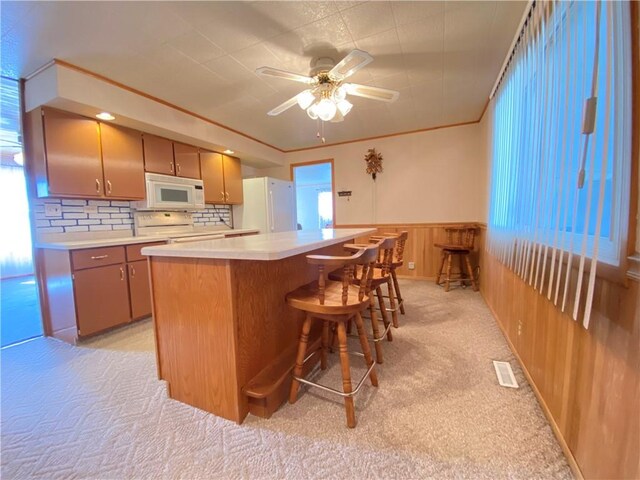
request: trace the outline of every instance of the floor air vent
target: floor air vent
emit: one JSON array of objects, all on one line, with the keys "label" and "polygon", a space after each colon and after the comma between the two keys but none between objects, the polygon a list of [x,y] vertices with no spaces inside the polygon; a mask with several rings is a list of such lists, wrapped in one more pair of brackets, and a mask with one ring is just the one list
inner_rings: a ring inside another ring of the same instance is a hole
[{"label": "floor air vent", "polygon": [[499,383],[501,386],[513,388],[520,388],[516,380],[510,365],[508,362],[498,361],[493,361],[494,366]]}]

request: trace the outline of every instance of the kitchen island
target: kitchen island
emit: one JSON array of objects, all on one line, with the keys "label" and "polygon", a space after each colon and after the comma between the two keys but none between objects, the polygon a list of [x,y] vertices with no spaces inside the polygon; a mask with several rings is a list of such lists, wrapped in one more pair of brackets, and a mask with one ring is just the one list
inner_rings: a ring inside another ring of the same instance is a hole
[{"label": "kitchen island", "polygon": [[[306,262],[306,254],[344,255],[343,244],[371,233],[375,229],[327,229],[323,230],[285,232],[180,244],[146,247],[141,254],[149,256],[158,374],[167,384],[170,397],[225,418],[241,423],[249,412],[265,417],[270,416],[286,397],[290,352],[295,352],[303,313],[286,306],[285,297],[288,292],[317,279],[317,269]],[[258,383],[262,388],[251,389]],[[273,388],[268,387],[273,379]]]}]

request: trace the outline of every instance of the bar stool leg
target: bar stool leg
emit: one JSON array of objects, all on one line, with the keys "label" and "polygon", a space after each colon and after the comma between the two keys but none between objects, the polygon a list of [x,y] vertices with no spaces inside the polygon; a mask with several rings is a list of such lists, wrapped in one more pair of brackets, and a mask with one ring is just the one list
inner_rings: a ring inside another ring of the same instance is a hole
[{"label": "bar stool leg", "polygon": [[[368,369],[374,363],[373,361],[369,343],[365,332],[363,320],[360,313],[358,312],[355,317],[355,321],[361,345],[365,360],[366,366]],[[378,380],[376,370],[374,366],[371,371],[369,375],[372,385],[378,387]]]},{"label": "bar stool leg", "polygon": [[392,284],[392,280],[390,274],[387,280],[387,282],[389,297],[390,308],[392,312],[392,320],[394,328],[398,328],[399,327],[397,310],[396,307],[394,291]]},{"label": "bar stool leg", "polygon": [[470,278],[472,285],[474,291],[478,291],[478,286],[475,280],[471,263],[468,255],[464,255],[467,268]]},{"label": "bar stool leg", "polygon": [[312,319],[311,315],[307,314],[304,321],[300,338],[296,360],[296,363],[293,372],[294,379],[292,381],[289,399],[289,403],[294,404],[297,400],[297,395],[300,382],[294,377],[302,377],[303,367]]},{"label": "bar stool leg", "polygon": [[[344,322],[338,322],[337,328],[342,375],[343,391],[345,393],[351,393],[352,391],[349,357],[348,353],[346,328]],[[350,428],[355,428],[356,422],[354,403],[353,397],[344,397],[347,422],[347,426]]]},{"label": "bar stool leg", "polygon": [[374,345],[376,353],[376,361],[379,365],[383,363],[383,357],[382,346],[379,340],[380,335],[378,321],[372,297],[370,295],[369,307],[372,329],[374,340]]},{"label": "bar stool leg", "polygon": [[[384,299],[381,287],[377,287],[376,294],[378,299],[379,307],[380,308],[384,326],[386,331],[390,322],[389,322],[386,309],[384,302]],[[391,329],[388,330],[387,339],[390,341],[392,341]]]},{"label": "bar stool leg", "polygon": [[440,286],[440,283],[444,267],[446,256],[444,250],[442,250],[441,255],[441,260],[439,269],[437,275],[436,280],[436,284]]},{"label": "bar stool leg", "polygon": [[322,342],[321,357],[321,369],[324,370],[327,368],[327,360],[329,344],[329,322],[325,320],[323,323],[321,342]]},{"label": "bar stool leg", "polygon": [[398,300],[400,311],[400,313],[404,315],[405,311],[403,301],[395,268],[394,267],[391,271],[392,281],[393,279],[394,288],[397,300]]},{"label": "bar stool leg", "polygon": [[452,256],[451,254],[447,254],[447,266],[446,271],[445,288],[445,292],[449,292],[450,288],[451,266],[452,268]]}]

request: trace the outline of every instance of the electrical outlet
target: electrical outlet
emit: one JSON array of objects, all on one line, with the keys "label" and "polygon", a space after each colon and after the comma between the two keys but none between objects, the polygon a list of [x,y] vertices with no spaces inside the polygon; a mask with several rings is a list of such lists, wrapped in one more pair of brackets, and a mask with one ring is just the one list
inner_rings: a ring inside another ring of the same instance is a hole
[{"label": "electrical outlet", "polygon": [[45,216],[48,217],[60,217],[61,215],[61,205],[59,204],[45,204]]},{"label": "electrical outlet", "polygon": [[415,268],[415,262],[408,262],[408,269],[410,270],[414,270]]},{"label": "electrical outlet", "polygon": [[87,214],[94,214],[98,213],[98,207],[95,205],[85,205],[83,208],[83,212]]}]

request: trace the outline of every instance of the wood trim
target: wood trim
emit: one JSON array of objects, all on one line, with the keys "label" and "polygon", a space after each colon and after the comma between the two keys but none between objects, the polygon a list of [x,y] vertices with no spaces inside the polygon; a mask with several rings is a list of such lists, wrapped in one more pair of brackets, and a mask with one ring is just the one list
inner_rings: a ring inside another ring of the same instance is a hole
[{"label": "wood trim", "polygon": [[486,304],[494,317],[495,322],[498,326],[511,351],[518,362],[529,384],[533,391],[544,414],[548,421],[557,440],[561,447],[569,465],[573,473],[578,480],[583,480],[584,477],[574,456],[562,435],[561,431],[543,397],[526,366],[504,328],[498,319],[498,316],[493,307],[487,300],[484,291],[480,292]]},{"label": "wood trim", "polygon": [[57,58],[41,67],[26,77],[28,79],[52,65],[59,65],[89,76],[123,89],[184,113],[199,119],[205,122],[219,127],[283,153],[291,153],[353,143],[424,132],[441,129],[476,124],[481,121],[484,110],[478,120],[417,129],[376,136],[361,138],[339,142],[295,149],[284,149],[271,144],[238,130],[211,119],[137,89],[129,86],[105,76],[63,60]]},{"label": "wood trim", "polygon": [[196,113],[159,98],[94,72],[62,60],[55,58],[53,63],[92,77],[104,82],[125,90],[181,112],[199,119],[203,121],[229,131],[283,153],[287,152],[282,149],[235,129]]},{"label": "wood trim", "polygon": [[638,216],[639,189],[638,181],[640,166],[640,4],[636,1],[630,1],[630,7],[632,66],[632,144],[630,201],[629,210],[629,221],[627,251],[627,255],[633,255],[636,251],[636,241]]},{"label": "wood trim", "polygon": [[428,222],[406,223],[383,223],[371,224],[373,223],[365,224],[349,224],[341,225],[337,228],[395,228],[408,227],[412,228],[425,227],[438,227],[465,226],[463,227],[474,226],[486,230],[487,226],[486,223],[472,221],[467,222]]},{"label": "wood trim", "polygon": [[393,137],[406,135],[442,129],[470,125],[479,123],[482,117],[481,116],[478,120],[444,125],[394,133],[369,137],[361,138],[333,143],[295,149],[283,150],[284,153],[292,153],[317,149],[348,144],[367,141]]},{"label": "wood trim", "polygon": [[[336,204],[335,197],[336,193],[335,182],[335,166],[333,157],[328,159],[325,159],[305,162],[293,163],[289,165],[290,180],[293,181],[294,179],[293,172],[296,167],[308,166],[313,165],[327,163],[331,163],[331,184],[333,200],[332,203],[333,225],[335,229],[338,225],[337,226],[336,209]],[[295,189],[295,183],[294,186]]]}]

